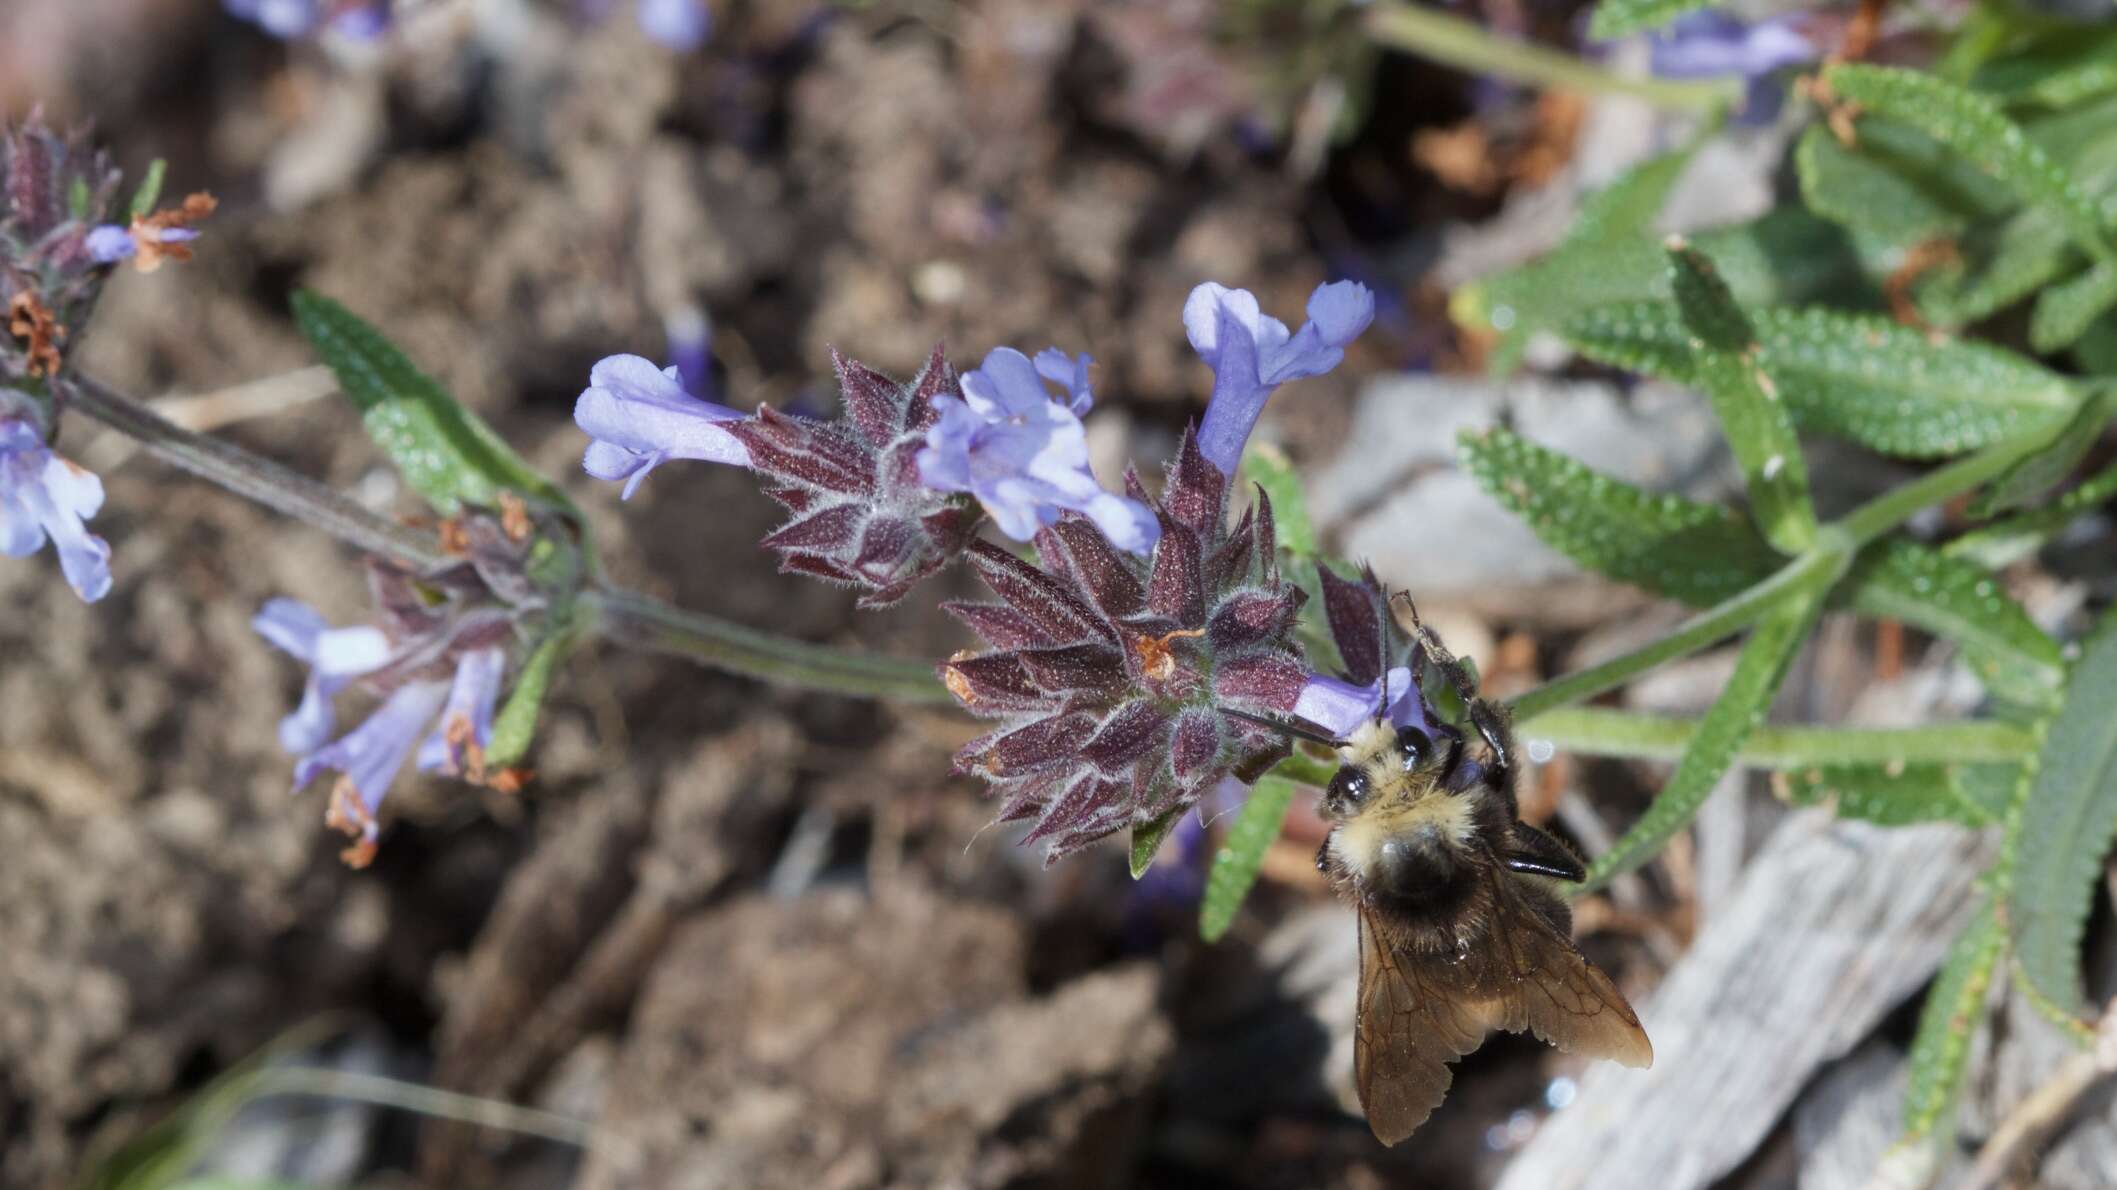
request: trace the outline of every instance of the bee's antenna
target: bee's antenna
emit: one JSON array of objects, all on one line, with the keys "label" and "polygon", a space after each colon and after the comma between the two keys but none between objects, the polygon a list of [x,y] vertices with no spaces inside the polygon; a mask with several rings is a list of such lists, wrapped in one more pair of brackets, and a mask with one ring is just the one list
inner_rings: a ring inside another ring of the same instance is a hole
[{"label": "bee's antenna", "polygon": [[1222,713],[1288,736],[1330,747],[1340,746],[1345,742],[1292,721],[1252,714],[1225,706],[1215,708]]}]

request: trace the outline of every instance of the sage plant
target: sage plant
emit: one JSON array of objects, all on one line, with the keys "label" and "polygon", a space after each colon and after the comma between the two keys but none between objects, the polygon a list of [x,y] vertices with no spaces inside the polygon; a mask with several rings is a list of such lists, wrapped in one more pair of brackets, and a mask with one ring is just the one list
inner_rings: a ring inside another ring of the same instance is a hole
[{"label": "sage plant", "polygon": [[[1652,859],[1735,765],[1776,770],[1786,797],[1891,824],[1946,819],[1999,834],[1983,907],[1955,947],[1920,1022],[1896,1167],[1932,1169],[1946,1140],[1986,987],[2006,959],[2057,1017],[2087,1018],[2079,954],[2102,863],[2117,832],[2117,614],[2040,626],[2009,593],[2006,574],[2117,497],[2117,465],[2088,470],[2117,407],[2117,33],[1989,7],[1941,39],[1870,9],[1739,26],[1693,2],[1602,0],[1589,26],[1595,39],[1658,35],[1657,79],[1521,46],[1433,10],[1379,1],[1358,16],[1362,37],[1520,82],[1624,94],[1701,117],[1699,134],[1588,196],[1570,235],[1538,259],[1458,288],[1450,314],[1498,372],[1520,367],[1532,338],[1694,390],[1716,415],[1745,492],[1740,504],[1706,503],[1625,483],[1503,427],[1464,434],[1458,460],[1488,493],[1579,566],[1695,609],[1662,637],[1508,700],[1521,735],[1581,752],[1676,761],[1653,806],[1590,865],[1591,889]],[[160,208],[158,167],[120,204],[118,172],[92,147],[31,118],[0,138],[0,548],[23,559],[51,541],[64,579],[88,601],[133,581],[86,525],[102,506],[101,483],[57,453],[65,426],[82,415],[137,439],[163,460],[330,533],[369,555],[370,622],[336,626],[288,599],[256,609],[257,633],[303,668],[300,699],[280,727],[295,784],[334,773],[326,815],[364,864],[386,838],[386,794],[407,765],[465,782],[520,789],[541,705],[565,656],[597,639],[796,687],[905,702],[953,701],[993,725],[955,758],[1053,860],[1124,832],[1136,876],[1194,806],[1242,802],[1216,851],[1187,828],[1185,851],[1211,857],[1200,915],[1208,938],[1229,928],[1297,791],[1327,781],[1335,761],[1290,742],[1286,725],[1329,738],[1376,714],[1446,733],[1461,710],[1416,654],[1386,655],[1381,580],[1326,551],[1305,514],[1300,472],[1254,439],[1269,404],[1304,400],[1296,382],[1337,370],[1374,316],[1375,294],[1349,281],[1320,285],[1291,329],[1232,277],[1199,279],[1182,309],[1142,312],[1184,327],[1210,395],[1170,456],[1101,477],[1090,466],[1084,426],[1096,403],[1092,342],[1037,352],[981,343],[967,371],[938,349],[904,380],[834,355],[840,409],[829,419],[726,404],[709,379],[710,323],[687,319],[665,363],[615,350],[590,370],[575,409],[586,472],[629,498],[659,466],[695,461],[745,469],[789,517],[761,542],[785,573],[850,588],[870,608],[921,597],[938,571],[964,564],[994,598],[947,605],[979,643],[938,662],[867,657],[716,619],[611,584],[574,502],[368,324],[324,295],[297,295],[295,320],[433,520],[415,529],[223,440],[181,429],[73,367],[68,353],[121,263],[144,271],[212,249],[209,195]],[[1890,729],[1763,722],[1792,660],[1827,607],[1896,621],[1953,650],[1987,695],[1977,719]],[[1675,182],[1747,91],[1814,63],[1783,119],[1800,122],[1780,202],[1759,218],[1670,237],[1655,226]],[[1707,713],[1685,721],[1581,705],[1657,666],[1739,637],[1733,673]],[[1868,454],[1893,485],[1852,507],[1818,506],[1806,447],[1827,436]],[[285,37],[395,16],[381,1],[229,0],[229,9]],[[642,2],[640,19],[692,43],[704,36],[703,8]],[[359,696],[364,717],[341,732],[338,704]],[[1418,595],[1417,574],[1383,576]]]}]

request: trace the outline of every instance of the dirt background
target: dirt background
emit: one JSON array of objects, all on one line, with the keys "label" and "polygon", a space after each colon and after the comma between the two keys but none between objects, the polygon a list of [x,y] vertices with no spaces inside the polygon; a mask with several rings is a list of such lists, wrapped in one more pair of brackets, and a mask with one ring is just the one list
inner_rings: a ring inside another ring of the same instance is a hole
[{"label": "dirt background", "polygon": [[[1137,886],[1114,847],[1045,871],[947,764],[968,720],[775,689],[666,661],[591,647],[568,664],[519,797],[403,776],[379,860],[361,873],[340,866],[317,790],[292,796],[273,726],[297,696],[298,672],[247,627],[265,598],[293,594],[346,623],[365,614],[358,558],[315,533],[172,473],[77,422],[62,445],[104,474],[118,585],[102,604],[81,606],[43,558],[0,569],[0,1185],[59,1186],[291,1030],[313,1026],[286,1061],[391,1076],[593,1122],[586,1146],[313,1098],[255,1104],[208,1146],[207,1169],[387,1186],[1474,1186],[1488,1183],[1578,1071],[1535,1044],[1499,1037],[1463,1064],[1454,1097],[1414,1142],[1386,1152],[1344,1106],[1352,925],[1305,869],[1316,826],[1303,810],[1228,942],[1196,942],[1201,842]],[[941,340],[967,365],[994,345],[1091,351],[1100,364],[1094,443],[1103,461],[1162,458],[1211,382],[1182,339],[1181,300],[1202,279],[1247,287],[1288,316],[1326,276],[1357,275],[1381,291],[1383,316],[1339,375],[1308,383],[1273,432],[1319,468],[1349,431],[1360,377],[1466,361],[1427,273],[1444,238],[1570,161],[1579,111],[1359,47],[1344,14],[1240,19],[1241,37],[1213,36],[1216,6],[1000,0],[979,4],[716,3],[712,44],[687,57],[648,44],[625,18],[584,26],[556,6],[486,5],[507,18],[475,26],[463,5],[432,4],[381,54],[281,46],[199,0],[14,0],[0,16],[0,108],[94,121],[128,169],[167,156],[171,193],[209,188],[223,200],[194,265],[116,279],[75,363],[136,395],[202,394],[310,364],[286,310],[293,289],[315,287],[377,323],[589,509],[617,580],[751,625],[906,657],[939,657],[969,642],[931,604],[968,584],[949,574],[889,613],[855,613],[844,594],[775,574],[754,543],[777,517],[742,473],[695,465],[665,468],[628,505],[580,474],[570,405],[603,354],[663,354],[665,318],[690,303],[711,313],[727,399],[829,408],[828,348],[904,374]],[[227,427],[236,439],[401,515],[415,512],[344,407],[320,400]],[[1431,610],[1500,683],[1533,681],[1588,618],[1641,605],[1605,590],[1569,609],[1440,599]],[[1602,929],[1587,945],[1637,994],[1687,936],[1684,870],[1652,874],[1654,926]],[[1653,786],[1638,768],[1605,764],[1587,775],[1620,820]],[[1573,7],[1492,6],[1515,25],[1563,35]],[[1476,107],[1482,142],[1412,151],[1421,131],[1453,128]],[[1582,774],[1560,764],[1523,795],[1537,816]]]}]

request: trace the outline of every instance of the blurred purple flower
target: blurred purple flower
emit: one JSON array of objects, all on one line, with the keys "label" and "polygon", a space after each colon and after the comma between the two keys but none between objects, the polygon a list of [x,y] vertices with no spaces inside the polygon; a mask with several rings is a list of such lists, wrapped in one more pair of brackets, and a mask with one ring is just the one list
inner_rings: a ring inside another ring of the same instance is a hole
[{"label": "blurred purple flower", "polygon": [[720,399],[712,372],[713,323],[708,315],[696,306],[686,304],[669,312],[664,319],[669,356],[687,394],[701,400],[718,403]]},{"label": "blurred purple flower", "polygon": [[327,25],[335,34],[368,41],[385,33],[391,22],[390,0],[223,0],[224,9],[232,15],[257,25],[271,35],[284,40],[294,40],[312,35]]},{"label": "blurred purple flower", "polygon": [[710,10],[702,0],[638,0],[636,13],[639,26],[648,37],[670,49],[681,53],[693,51],[704,45],[710,35],[712,24]]},{"label": "blurred purple flower", "polygon": [[24,558],[40,549],[48,537],[53,543],[67,581],[84,601],[93,602],[105,596],[111,587],[110,548],[104,540],[87,532],[83,522],[97,513],[104,498],[98,477],[50,451],[36,425],[23,417],[0,417],[0,554]]},{"label": "blurred purple flower", "polygon": [[1254,294],[1208,282],[1195,287],[1186,302],[1182,316],[1192,346],[1216,374],[1213,392],[1198,435],[1199,452],[1226,475],[1233,475],[1248,437],[1275,387],[1287,381],[1325,374],[1342,362],[1344,348],[1372,322],[1375,304],[1372,292],[1356,282],[1344,281],[1319,285],[1307,304],[1308,321],[1291,334],[1283,322],[1264,315]]},{"label": "blurred purple flower", "polygon": [[748,449],[723,427],[744,417],[734,410],[686,394],[678,368],[657,369],[650,361],[636,355],[614,355],[597,362],[591,372],[591,384],[577,400],[574,416],[577,425],[594,439],[584,455],[583,468],[598,479],[626,481],[621,497],[629,499],[647,474],[666,459],[686,458],[748,467],[751,461]]},{"label": "blurred purple flower", "polygon": [[[933,401],[939,415],[916,459],[921,480],[936,491],[972,493],[1004,534],[1025,542],[1068,510],[1088,516],[1120,549],[1144,554],[1160,535],[1153,513],[1141,502],[1106,491],[1092,475],[1081,417],[1092,405],[1087,356],[1070,357],[1055,348],[1044,350],[1034,361],[1009,347],[991,351],[980,368],[961,377],[962,397],[940,396]],[[1054,399],[1045,382],[1064,387],[1065,403]]]},{"label": "blurred purple flower", "polygon": [[[317,611],[291,598],[274,598],[260,610],[252,625],[267,641],[310,666],[300,706],[279,724],[281,746],[298,757],[293,780],[297,790],[328,769],[339,772],[325,821],[356,839],[343,858],[357,868],[372,860],[379,833],[377,814],[388,789],[417,744],[419,769],[484,782],[484,753],[490,741],[494,709],[505,670],[506,652],[500,644],[472,644],[456,653],[452,680],[442,681],[449,637],[409,638],[394,645],[380,629],[367,626],[333,628]],[[397,679],[380,707],[353,730],[336,739],[332,698],[355,680],[386,673]],[[484,622],[464,635],[474,640],[493,635],[493,623]]]},{"label": "blurred purple flower", "polygon": [[132,231],[112,223],[94,227],[84,238],[84,248],[96,262],[106,264],[115,263],[135,258],[142,238],[156,244],[184,243],[197,239],[200,233],[196,229],[176,227],[168,228],[139,227]]},{"label": "blurred purple flower", "polygon": [[1679,79],[1741,77],[1748,87],[1743,116],[1746,121],[1768,120],[1776,114],[1784,92],[1770,76],[1783,68],[1816,60],[1822,52],[1803,31],[1807,19],[1799,14],[1774,18],[1750,24],[1717,10],[1689,13],[1653,37],[1651,44],[1651,71],[1660,76]]},{"label": "blurred purple flower", "polygon": [[253,619],[252,627],[269,642],[310,668],[299,707],[280,722],[279,737],[283,749],[295,755],[310,753],[322,747],[335,729],[336,721],[331,699],[350,682],[381,667],[389,660],[390,648],[384,633],[369,625],[333,629],[318,612],[297,600],[282,597],[269,600]]}]

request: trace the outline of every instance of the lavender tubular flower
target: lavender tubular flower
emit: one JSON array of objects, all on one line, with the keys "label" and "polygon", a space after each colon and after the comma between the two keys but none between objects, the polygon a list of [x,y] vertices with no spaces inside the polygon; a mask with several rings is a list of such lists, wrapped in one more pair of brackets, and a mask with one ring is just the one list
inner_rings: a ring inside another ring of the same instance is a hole
[{"label": "lavender tubular flower", "polygon": [[1694,79],[1736,76],[1745,80],[1747,88],[1742,115],[1746,122],[1768,121],[1778,112],[1784,91],[1770,76],[1783,68],[1814,61],[1822,52],[1803,30],[1807,20],[1796,14],[1749,24],[1721,11],[1700,11],[1681,18],[1652,38],[1650,65],[1654,74],[1669,78]]},{"label": "lavender tubular flower", "polygon": [[104,597],[111,588],[110,547],[103,539],[87,532],[83,521],[94,516],[104,501],[100,479],[49,450],[36,426],[25,417],[0,418],[0,553],[19,558],[35,553],[50,538],[68,583],[84,601],[93,602]]},{"label": "lavender tubular flower", "polygon": [[1232,477],[1247,440],[1274,388],[1287,381],[1326,374],[1343,360],[1343,348],[1365,330],[1374,317],[1374,297],[1364,285],[1343,280],[1318,286],[1307,305],[1309,320],[1293,333],[1279,320],[1264,315],[1253,293],[1208,282],[1195,287],[1184,305],[1183,319],[1192,347],[1216,373],[1208,409],[1198,432],[1199,451],[1225,475]]},{"label": "lavender tubular flower", "polygon": [[636,355],[613,355],[600,361],[591,369],[590,386],[579,396],[574,413],[576,424],[594,439],[584,455],[583,468],[595,478],[625,482],[621,497],[629,500],[648,473],[667,459],[678,458],[750,466],[748,449],[725,426],[743,419],[738,411],[697,399],[686,392],[677,367],[662,369]]},{"label": "lavender tubular flower", "polygon": [[347,735],[300,758],[294,771],[294,785],[297,790],[328,769],[342,774],[331,794],[325,822],[356,840],[341,856],[350,866],[363,867],[373,860],[379,836],[378,811],[392,781],[448,697],[449,683],[421,680],[399,687],[388,696],[381,707]]},{"label": "lavender tubular flower", "polygon": [[465,777],[476,784],[485,780],[484,751],[490,743],[494,712],[505,667],[506,652],[498,646],[469,650],[459,659],[437,729],[422,743],[417,760],[419,770]]},{"label": "lavender tubular flower", "polygon": [[366,625],[334,630],[318,612],[299,601],[282,597],[268,601],[251,623],[267,641],[311,667],[298,709],[283,719],[278,730],[282,747],[292,754],[307,754],[322,747],[335,729],[335,716],[330,700],[352,680],[381,668],[390,658],[389,642],[380,630]]},{"label": "lavender tubular flower", "polygon": [[711,33],[711,12],[703,0],[638,0],[636,14],[639,27],[651,39],[670,49],[681,53],[694,51],[704,45]]},{"label": "lavender tubular flower", "polygon": [[[1081,414],[1093,405],[1086,372],[1092,361],[1084,355],[1071,359],[1055,348],[1040,353],[1034,363],[1017,351],[1003,347],[990,353],[980,368],[962,377],[962,398],[941,397],[935,402],[940,414],[917,457],[920,476],[931,489],[972,493],[1003,533],[1025,542],[1067,510],[1087,515],[1120,549],[1144,554],[1159,536],[1158,524],[1144,504],[1105,491],[1091,473]],[[1066,386],[1068,403],[1060,404],[1045,389],[1046,380]]]}]

